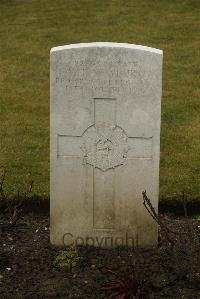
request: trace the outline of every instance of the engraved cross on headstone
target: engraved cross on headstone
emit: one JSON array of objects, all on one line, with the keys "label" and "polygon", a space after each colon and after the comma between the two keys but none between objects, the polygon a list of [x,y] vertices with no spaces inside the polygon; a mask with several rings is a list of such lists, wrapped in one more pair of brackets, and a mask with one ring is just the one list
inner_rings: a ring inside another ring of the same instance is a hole
[{"label": "engraved cross on headstone", "polygon": [[85,130],[82,135],[73,136],[71,135],[58,135],[58,158],[70,158],[74,157],[83,159],[83,164],[89,164],[93,166],[93,225],[94,229],[115,229],[115,209],[114,205],[115,201],[115,168],[126,163],[127,159],[152,159],[152,136],[148,137],[140,137],[128,136],[124,129],[116,124],[116,99],[110,98],[94,98],[94,123]]}]

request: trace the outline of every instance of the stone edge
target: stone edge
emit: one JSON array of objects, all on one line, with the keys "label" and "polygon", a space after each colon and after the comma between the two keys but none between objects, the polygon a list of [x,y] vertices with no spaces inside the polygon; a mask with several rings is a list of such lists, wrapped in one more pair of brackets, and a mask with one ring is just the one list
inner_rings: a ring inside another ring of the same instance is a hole
[{"label": "stone edge", "polygon": [[83,48],[90,48],[97,47],[101,48],[102,47],[119,48],[132,49],[150,52],[153,53],[163,55],[163,51],[159,49],[149,47],[145,46],[138,45],[125,43],[121,43],[105,42],[94,42],[90,43],[86,43],[72,44],[60,46],[55,47],[51,48],[50,53],[56,52],[59,51],[72,49]]}]

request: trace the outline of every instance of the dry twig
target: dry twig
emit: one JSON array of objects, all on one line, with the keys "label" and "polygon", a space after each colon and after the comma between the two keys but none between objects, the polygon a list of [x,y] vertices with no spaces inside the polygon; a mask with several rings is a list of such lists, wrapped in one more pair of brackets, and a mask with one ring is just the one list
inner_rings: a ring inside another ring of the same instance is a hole
[{"label": "dry twig", "polygon": [[5,200],[6,198],[3,187],[5,179],[6,174],[6,170],[4,169],[1,177],[0,184],[0,200]]},{"label": "dry twig", "polygon": [[[18,192],[17,199],[18,197],[17,203],[14,207],[14,210],[12,207],[13,213],[12,211],[12,215],[9,220],[7,224],[1,224],[1,229],[6,230],[4,229],[8,229],[14,226],[20,218],[21,217],[23,205],[25,201],[29,198],[32,191],[33,184],[33,180],[30,184],[29,188],[26,194],[20,198],[20,194],[18,190]],[[6,211],[11,210],[11,205],[9,205],[9,206],[6,210]],[[2,181],[0,187],[3,186]],[[4,176],[3,179],[4,181]],[[2,189],[3,191],[3,188]]]},{"label": "dry twig", "polygon": [[148,198],[146,194],[146,190],[142,192],[143,198],[143,203],[146,209],[150,215],[157,223],[161,228],[165,235],[165,237],[169,243],[172,249],[174,249],[173,248],[175,244],[170,235],[170,233],[176,233],[172,231],[163,223],[158,214],[155,210],[151,203],[150,199]]}]

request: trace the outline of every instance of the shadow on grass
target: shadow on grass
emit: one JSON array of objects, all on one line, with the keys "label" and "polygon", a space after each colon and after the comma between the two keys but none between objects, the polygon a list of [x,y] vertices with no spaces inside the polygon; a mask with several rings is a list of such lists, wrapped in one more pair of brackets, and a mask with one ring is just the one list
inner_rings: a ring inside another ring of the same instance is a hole
[{"label": "shadow on grass", "polygon": [[[50,213],[50,198],[48,197],[44,198],[36,195],[32,195],[32,196],[28,198],[23,197],[17,198],[19,197],[8,198],[2,199],[0,202],[0,214],[4,211],[9,207],[9,209],[14,207],[19,204],[20,201],[23,200],[23,212],[25,213],[29,213],[41,215],[47,215],[47,217]],[[183,205],[182,201],[176,198],[173,198],[169,199],[163,199],[159,201],[159,213],[163,214],[168,213],[175,216],[184,216],[184,212]],[[200,215],[200,199],[196,198],[198,199],[188,201],[187,204],[187,208],[188,216]]]}]

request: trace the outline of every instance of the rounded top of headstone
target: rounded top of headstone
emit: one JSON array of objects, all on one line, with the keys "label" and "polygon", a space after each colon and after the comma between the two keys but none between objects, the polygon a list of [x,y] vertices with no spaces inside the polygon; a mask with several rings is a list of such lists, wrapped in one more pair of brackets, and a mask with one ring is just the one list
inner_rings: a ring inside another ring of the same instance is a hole
[{"label": "rounded top of headstone", "polygon": [[163,51],[159,49],[149,47],[145,46],[132,44],[124,43],[105,42],[94,42],[90,43],[86,43],[72,44],[54,47],[51,49],[50,53],[56,52],[59,51],[72,49],[83,48],[99,48],[103,47],[116,48],[120,48],[138,50],[145,51],[153,53],[162,55],[163,53]]}]

